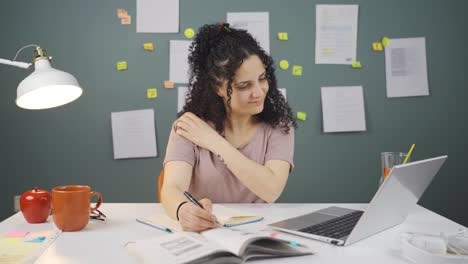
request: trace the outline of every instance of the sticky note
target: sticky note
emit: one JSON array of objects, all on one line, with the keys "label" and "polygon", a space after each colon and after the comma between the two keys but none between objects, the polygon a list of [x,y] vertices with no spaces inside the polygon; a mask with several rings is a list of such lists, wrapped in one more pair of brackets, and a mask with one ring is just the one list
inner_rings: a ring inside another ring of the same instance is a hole
[{"label": "sticky note", "polygon": [[11,242],[22,242],[22,239],[20,238],[4,238],[0,241]]},{"label": "sticky note", "polygon": [[290,246],[293,248],[297,248],[297,243],[294,241],[289,241]]},{"label": "sticky note", "polygon": [[361,61],[354,61],[354,63],[353,61],[351,65],[352,67],[353,68],[362,68],[362,66],[360,62]]},{"label": "sticky note", "polygon": [[125,61],[119,61],[119,63],[118,61],[116,65],[117,69],[117,70],[121,71],[123,70],[127,70],[127,62]]},{"label": "sticky note", "polygon": [[296,65],[295,64],[292,68],[292,74],[295,76],[301,76],[302,74],[302,66]]},{"label": "sticky note", "polygon": [[383,46],[388,46],[390,41],[391,40],[387,37],[383,37],[381,41]]},{"label": "sticky note", "polygon": [[12,231],[7,231],[6,236],[5,234],[5,238],[17,238],[26,236],[29,232],[30,231],[22,230],[10,230]]},{"label": "sticky note", "polygon": [[307,119],[307,114],[304,112],[297,112],[297,119],[304,121]]},{"label": "sticky note", "polygon": [[278,39],[281,40],[287,41],[288,39],[288,33],[286,32],[279,32],[278,35]]},{"label": "sticky note", "polygon": [[156,98],[157,96],[157,89],[155,88],[151,88],[147,89],[147,97],[150,98]]},{"label": "sticky note", "polygon": [[127,16],[129,15],[126,16],[121,18],[121,24],[124,25],[130,25],[131,23],[131,16]]},{"label": "sticky note", "polygon": [[184,34],[186,38],[190,39],[194,37],[195,33],[194,29],[190,28],[186,28],[188,29],[185,29]]},{"label": "sticky note", "polygon": [[372,47],[374,51],[382,51],[383,49],[382,43],[378,42],[374,42],[373,44],[372,42]]},{"label": "sticky note", "polygon": [[34,239],[25,241],[25,242],[34,243],[43,243],[41,242],[45,241],[46,237],[42,236],[35,238]]},{"label": "sticky note", "polygon": [[164,87],[167,88],[174,88],[174,82],[170,80],[166,80],[165,82],[164,80]]},{"label": "sticky note", "polygon": [[154,46],[153,43],[149,42],[148,43],[144,43],[143,46],[144,49],[149,51],[153,51],[154,50]]},{"label": "sticky note", "polygon": [[274,238],[279,234],[276,232],[272,232],[270,235],[270,237]]},{"label": "sticky note", "polygon": [[280,69],[285,70],[289,68],[289,62],[286,60],[281,60],[279,63]]},{"label": "sticky note", "polygon": [[118,18],[122,18],[128,16],[128,14],[126,10],[121,8],[120,8],[118,9],[117,10],[117,14]]}]

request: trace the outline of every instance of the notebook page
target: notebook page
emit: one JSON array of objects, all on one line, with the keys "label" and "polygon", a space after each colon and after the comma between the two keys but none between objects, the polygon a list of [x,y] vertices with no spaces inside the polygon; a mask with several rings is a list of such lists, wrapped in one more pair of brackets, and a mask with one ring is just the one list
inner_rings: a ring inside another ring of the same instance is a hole
[{"label": "notebook page", "polygon": [[208,230],[201,233],[202,236],[211,241],[222,246],[224,248],[232,253],[241,256],[245,248],[250,242],[260,238],[269,238],[268,233],[264,232],[252,232],[241,230],[233,228],[226,228],[221,228]]}]

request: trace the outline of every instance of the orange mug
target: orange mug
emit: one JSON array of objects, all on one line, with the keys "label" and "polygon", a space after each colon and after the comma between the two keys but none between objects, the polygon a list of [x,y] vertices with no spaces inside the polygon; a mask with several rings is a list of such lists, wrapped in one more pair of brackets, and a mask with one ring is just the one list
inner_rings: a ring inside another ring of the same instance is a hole
[{"label": "orange mug", "polygon": [[[98,208],[102,202],[102,196],[99,192],[91,191],[90,186],[72,185],[60,186],[52,189],[52,204],[53,220],[58,229],[65,231],[78,231],[83,229],[88,223],[90,216],[90,212]],[[99,198],[95,206],[96,207],[91,207],[91,197],[95,195]]]}]

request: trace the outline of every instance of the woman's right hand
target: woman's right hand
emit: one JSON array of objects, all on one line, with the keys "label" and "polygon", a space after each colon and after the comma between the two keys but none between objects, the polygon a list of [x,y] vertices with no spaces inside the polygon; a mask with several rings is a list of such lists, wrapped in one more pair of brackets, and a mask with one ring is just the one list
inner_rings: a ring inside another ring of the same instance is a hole
[{"label": "woman's right hand", "polygon": [[212,204],[210,200],[205,198],[197,201],[202,205],[204,209],[201,208],[194,204],[190,202],[185,203],[180,207],[178,215],[179,217],[179,221],[184,231],[194,232],[198,232],[213,228],[219,227],[219,224],[216,218],[212,213]]}]

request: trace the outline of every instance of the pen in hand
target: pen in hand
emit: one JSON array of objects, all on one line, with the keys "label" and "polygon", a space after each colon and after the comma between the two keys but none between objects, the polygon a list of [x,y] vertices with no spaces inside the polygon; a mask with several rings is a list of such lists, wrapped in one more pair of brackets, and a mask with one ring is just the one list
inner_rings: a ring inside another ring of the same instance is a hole
[{"label": "pen in hand", "polygon": [[[192,196],[186,191],[183,192],[183,194],[188,198],[186,199],[190,199],[188,200],[193,203],[202,209],[204,209],[204,207]],[[219,225],[220,223],[218,222],[216,218],[215,217],[214,222],[215,224]]]}]

